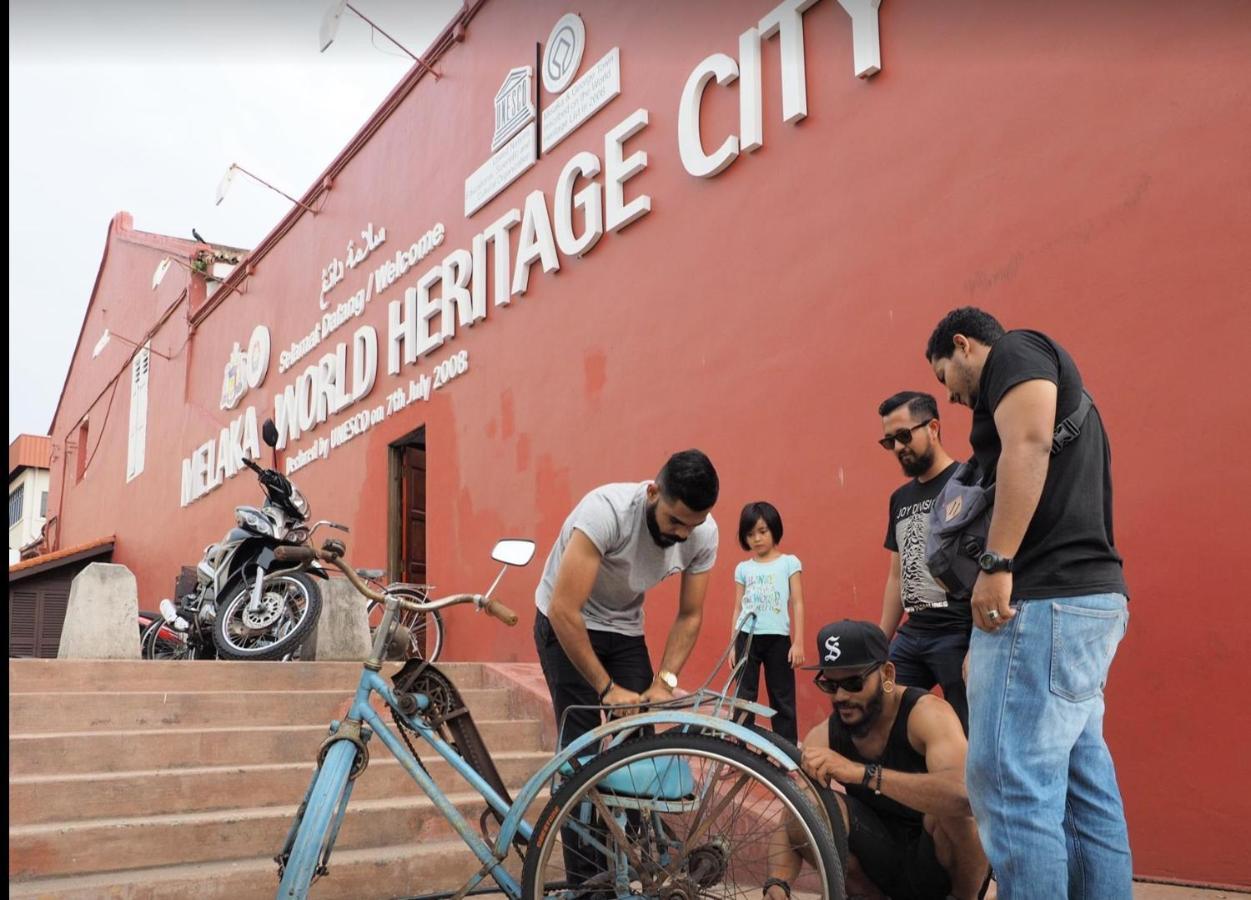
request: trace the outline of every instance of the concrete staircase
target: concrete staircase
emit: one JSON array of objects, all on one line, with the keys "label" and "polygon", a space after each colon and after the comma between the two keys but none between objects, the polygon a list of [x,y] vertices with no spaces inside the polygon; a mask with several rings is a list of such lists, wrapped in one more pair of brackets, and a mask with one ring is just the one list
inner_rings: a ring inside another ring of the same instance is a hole
[{"label": "concrete staircase", "polygon": [[[10,897],[71,898],[269,898],[277,891],[276,855],[312,776],[315,755],[331,720],[345,713],[361,669],[356,663],[121,662],[110,661],[10,660]],[[478,866],[468,850],[377,739],[372,740],[370,766],[359,779],[330,864],[330,874],[313,885],[312,898],[389,898],[458,887]],[[441,666],[460,688],[509,788],[516,790],[550,754],[551,733],[530,667],[452,663]],[[440,785],[475,824],[485,804],[447,765],[428,752],[422,757]]]}]

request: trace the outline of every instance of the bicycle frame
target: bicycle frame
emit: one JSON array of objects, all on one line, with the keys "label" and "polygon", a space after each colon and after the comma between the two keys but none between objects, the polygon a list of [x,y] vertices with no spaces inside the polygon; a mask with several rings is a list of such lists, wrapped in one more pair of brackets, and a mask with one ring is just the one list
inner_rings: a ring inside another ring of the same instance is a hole
[{"label": "bicycle frame", "polygon": [[[469,763],[419,717],[402,714],[393,690],[379,673],[388,629],[402,601],[388,594],[385,598],[385,611],[346,720],[333,722],[320,759],[325,762],[338,742],[350,741],[363,751],[374,733],[431,801],[481,863],[481,867],[456,894],[464,897],[489,875],[509,898],[521,900],[521,886],[504,867],[511,844],[519,834],[528,842],[534,830],[523,814],[560,770],[588,748],[596,748],[606,739],[614,745],[640,727],[660,725],[693,729],[725,736],[757,750],[787,772],[796,771],[796,763],[761,734],[725,718],[696,711],[707,702],[717,710],[738,708],[768,716],[770,709],[703,689],[651,711],[610,721],[574,740],[528,779],[510,807]],[[504,819],[493,847],[460,812],[369,702],[374,692],[383,698],[393,712],[460,775]],[[306,851],[316,855],[312,860],[293,854],[286,862],[287,869],[298,871],[307,866],[315,867],[330,854],[346,813],[351,791],[350,781],[330,824],[328,845]],[[312,796],[322,766],[319,762],[301,811],[320,799]],[[283,850],[290,847],[303,818],[296,816]],[[431,701],[425,694],[415,694],[418,710],[427,709]],[[434,601],[426,609],[449,605],[451,601]],[[335,763],[349,764],[339,753]]]}]

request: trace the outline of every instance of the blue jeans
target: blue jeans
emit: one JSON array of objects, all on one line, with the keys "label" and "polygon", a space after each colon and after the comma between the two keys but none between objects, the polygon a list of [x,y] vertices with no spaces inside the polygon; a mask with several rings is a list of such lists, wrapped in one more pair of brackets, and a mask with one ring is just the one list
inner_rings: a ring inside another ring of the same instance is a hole
[{"label": "blue jeans", "polygon": [[1119,593],[1019,602],[1015,617],[993,634],[974,629],[971,642],[968,694],[970,719],[966,782],[981,841],[996,874],[1001,900],[1080,900],[1131,900],[1132,866],[1124,813],[1111,756],[1103,737],[1104,689],[1110,664],[1128,623],[1127,599]]}]

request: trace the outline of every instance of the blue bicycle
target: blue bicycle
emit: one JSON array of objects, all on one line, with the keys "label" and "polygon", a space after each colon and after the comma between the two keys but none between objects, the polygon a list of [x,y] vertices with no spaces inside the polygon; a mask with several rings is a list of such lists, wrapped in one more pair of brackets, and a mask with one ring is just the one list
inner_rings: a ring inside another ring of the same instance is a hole
[{"label": "blue bicycle", "polygon": [[[453,827],[481,865],[459,889],[422,897],[458,898],[477,892],[488,877],[509,898],[692,900],[713,897],[759,897],[766,880],[801,857],[809,863],[804,877],[791,885],[797,896],[843,900],[843,873],[827,817],[790,752],[740,720],[751,714],[771,716],[772,710],[707,689],[624,716],[613,717],[557,753],[511,797],[452,681],[428,661],[412,659],[388,683],[379,675],[389,633],[399,611],[425,613],[469,602],[511,627],[518,617],[490,596],[509,566],[526,566],[534,554],[533,541],[502,540],[491,556],[505,565],[485,595],[461,594],[419,603],[403,598],[397,589],[371,590],[344,560],[344,544],[331,540],[319,551],[305,546],[280,549],[291,560],[317,558],[340,569],[362,595],[383,604],[385,610],[347,718],[332,724],[311,783],[278,857],[281,898],[306,898],[315,879],[328,873],[330,857],[355,783],[368,766],[370,737],[376,735]],[[413,740],[427,745],[483,797],[488,807],[476,829],[438,787],[419,759]],[[379,694],[392,714],[394,731],[371,706],[371,695]],[[551,797],[533,825],[523,815],[548,789]],[[356,895],[370,896],[367,884]]]}]

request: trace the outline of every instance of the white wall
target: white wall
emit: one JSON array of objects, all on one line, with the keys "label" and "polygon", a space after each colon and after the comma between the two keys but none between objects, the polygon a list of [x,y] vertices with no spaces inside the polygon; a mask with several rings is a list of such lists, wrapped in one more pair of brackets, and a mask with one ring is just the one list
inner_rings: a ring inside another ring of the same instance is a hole
[{"label": "white wall", "polygon": [[10,497],[18,488],[20,484],[23,488],[22,515],[18,522],[9,528],[9,564],[16,563],[20,558],[20,548],[34,540],[39,534],[46,520],[40,513],[42,493],[49,491],[49,470],[29,467],[24,469],[10,481],[8,492]]}]

